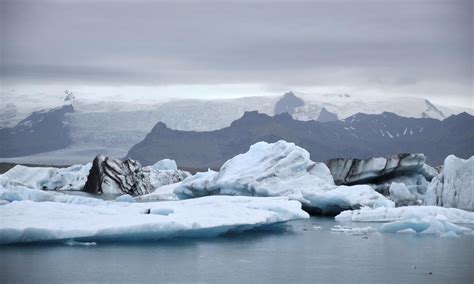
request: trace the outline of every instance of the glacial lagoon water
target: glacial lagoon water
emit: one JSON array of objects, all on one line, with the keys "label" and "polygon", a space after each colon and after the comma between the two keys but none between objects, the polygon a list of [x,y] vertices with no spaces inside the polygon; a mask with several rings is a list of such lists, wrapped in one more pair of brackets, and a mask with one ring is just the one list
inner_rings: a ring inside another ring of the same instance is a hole
[{"label": "glacial lagoon water", "polygon": [[[16,283],[20,282],[37,283],[99,282],[118,283],[145,282],[149,283],[180,282],[251,283],[474,283],[474,236],[446,237],[373,233],[357,235],[330,231],[338,223],[331,218],[314,217],[308,220],[294,221],[281,226],[258,231],[206,239],[179,239],[140,243],[99,243],[94,246],[71,246],[63,244],[37,244],[6,246],[0,247],[0,283]],[[351,225],[360,227],[379,226],[375,223],[359,223]]]}]

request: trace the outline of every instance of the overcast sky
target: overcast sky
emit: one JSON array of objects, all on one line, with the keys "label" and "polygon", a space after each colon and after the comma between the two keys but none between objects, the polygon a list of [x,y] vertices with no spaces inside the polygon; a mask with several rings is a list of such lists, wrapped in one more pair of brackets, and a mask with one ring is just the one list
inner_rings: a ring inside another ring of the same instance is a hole
[{"label": "overcast sky", "polygon": [[255,95],[279,93],[289,89],[311,92],[318,91],[332,91],[375,92],[384,95],[407,95],[424,96],[439,102],[462,105],[472,104],[473,88],[473,1],[465,0],[334,1],[238,1],[222,3],[210,1],[88,1],[70,0],[40,1],[1,0],[2,53],[1,74],[5,86],[51,88],[55,86],[77,88],[123,90],[143,88],[157,96],[166,95],[166,90],[173,90],[173,95],[189,96],[196,85],[195,96],[217,93],[221,96],[241,94]]}]

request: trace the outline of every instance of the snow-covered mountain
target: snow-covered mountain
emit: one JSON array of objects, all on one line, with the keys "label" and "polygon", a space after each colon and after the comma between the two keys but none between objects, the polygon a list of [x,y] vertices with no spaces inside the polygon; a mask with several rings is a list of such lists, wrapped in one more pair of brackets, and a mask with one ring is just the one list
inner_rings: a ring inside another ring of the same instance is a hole
[{"label": "snow-covered mountain", "polygon": [[347,94],[307,94],[295,92],[289,92],[281,96],[267,96],[209,100],[197,99],[166,99],[150,102],[140,100],[128,101],[110,98],[106,101],[94,100],[75,94],[72,100],[69,90],[65,95],[53,97],[42,94],[18,94],[6,96],[5,103],[0,105],[0,127],[13,127],[32,112],[71,103],[76,111],[66,115],[65,122],[69,127],[69,133],[72,143],[66,148],[46,153],[38,153],[32,156],[8,160],[37,163],[67,164],[85,162],[102,153],[115,157],[124,157],[131,146],[141,141],[157,122],[163,122],[171,129],[186,131],[205,131],[223,129],[241,117],[244,112],[256,110],[260,113],[271,115],[287,111],[296,120],[315,120],[330,121],[336,119],[344,119],[356,113],[378,114],[387,111],[406,117],[443,119],[451,115],[463,112],[474,113],[473,109],[441,106],[424,99],[412,97],[400,98],[392,98],[368,96],[358,96]]}]

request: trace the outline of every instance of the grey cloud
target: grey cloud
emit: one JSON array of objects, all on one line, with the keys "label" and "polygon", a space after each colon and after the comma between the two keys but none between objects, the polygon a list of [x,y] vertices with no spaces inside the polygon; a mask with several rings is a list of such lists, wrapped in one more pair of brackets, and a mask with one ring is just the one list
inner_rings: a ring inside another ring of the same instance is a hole
[{"label": "grey cloud", "polygon": [[472,83],[472,4],[471,0],[365,1],[240,1],[224,3],[209,1],[200,2],[194,1],[8,1],[2,1],[2,77],[14,81],[74,81],[90,83],[116,84],[121,83],[140,84],[249,83],[302,85],[323,84],[410,85],[418,82],[441,81],[468,86]]}]

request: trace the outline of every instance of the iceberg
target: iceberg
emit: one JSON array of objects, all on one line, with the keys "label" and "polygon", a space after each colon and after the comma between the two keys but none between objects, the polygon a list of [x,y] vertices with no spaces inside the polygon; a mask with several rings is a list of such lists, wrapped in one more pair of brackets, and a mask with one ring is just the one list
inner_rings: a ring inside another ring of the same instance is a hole
[{"label": "iceberg", "polygon": [[[418,153],[414,154],[401,154],[385,157],[376,157],[363,160],[350,158],[339,158],[326,161],[336,184],[341,185],[369,184],[377,191],[385,195],[389,195],[390,187],[392,183],[400,183],[405,185],[407,189],[411,192],[413,200],[406,200],[399,205],[415,204],[418,202],[423,203],[420,198],[426,191],[430,181],[438,174],[438,171],[425,163],[426,158],[425,154]],[[397,202],[402,200],[393,200]]]},{"label": "iceberg", "polygon": [[44,190],[82,190],[87,179],[88,174],[92,164],[89,163],[84,165],[75,165],[65,168],[41,167],[28,167],[20,165],[17,165],[5,173],[0,176],[4,179],[10,179],[14,183],[18,182],[27,187]]},{"label": "iceberg", "polygon": [[166,170],[177,171],[178,169],[176,162],[176,161],[169,159],[165,159],[161,160],[152,165],[148,166],[148,168],[155,170]]},{"label": "iceberg", "polygon": [[459,209],[434,206],[406,206],[402,207],[390,208],[381,207],[373,209],[367,208],[363,208],[359,210],[350,210],[344,211],[335,217],[336,220],[342,222],[389,222],[413,219],[414,218],[420,219],[428,217],[436,217],[441,218],[441,217],[447,221],[452,223],[463,224],[474,224],[474,212],[470,212]]},{"label": "iceberg", "polygon": [[0,226],[0,244],[7,244],[27,242],[59,241],[84,242],[95,242],[111,240],[154,240],[172,237],[196,237],[215,236],[231,232],[240,232],[263,226],[299,219],[309,218],[308,214],[301,209],[301,203],[281,197],[271,198],[220,196],[207,197],[177,201],[152,202],[148,203],[133,203],[106,201],[93,205],[72,204],[53,202],[16,201],[0,206],[0,215],[2,219]]},{"label": "iceberg", "polygon": [[367,185],[356,185],[354,186],[340,186],[330,190],[324,191],[304,191],[302,195],[303,200],[308,201],[302,205],[306,205],[305,210],[311,214],[335,215],[345,210],[358,209],[362,207],[368,207],[373,208],[382,206],[383,207],[394,207],[394,203],[389,200],[380,194],[373,190],[373,188]]},{"label": "iceberg", "polygon": [[182,199],[213,195],[268,196],[285,196],[303,203],[304,209],[311,214],[326,214],[333,215],[347,209],[357,209],[363,206],[374,206],[377,200],[382,204],[389,204],[389,202],[381,202],[381,199],[387,199],[367,185],[349,186],[336,186],[328,167],[323,163],[317,163],[312,161],[308,152],[292,143],[280,141],[273,143],[259,142],[251,146],[248,152],[238,155],[224,163],[218,172],[210,170],[207,172],[199,173],[182,181],[174,190],[178,199]]},{"label": "iceberg", "polygon": [[[176,168],[176,162],[169,160],[162,160],[149,167],[142,167],[140,163],[131,159],[127,159],[123,161],[102,155],[98,155],[94,160],[88,176],[87,181],[84,186],[84,191],[89,193],[96,194],[110,193],[113,194],[129,194],[133,196],[148,194],[152,192],[157,188],[161,186],[178,182],[184,179],[190,175],[189,173],[184,171],[171,169],[169,168]],[[160,170],[163,168],[167,168],[167,170]]]},{"label": "iceberg", "polygon": [[442,173],[433,179],[429,185],[426,193],[424,201],[426,205],[434,205],[451,208],[456,208],[473,211],[474,209],[474,156],[465,160],[452,155],[445,158]]},{"label": "iceberg", "polygon": [[426,158],[424,154],[399,154],[394,156],[384,157],[376,157],[363,160],[350,158],[339,158],[326,161],[332,175],[336,184],[356,184],[376,182],[377,181],[392,176],[405,175],[408,173],[419,172],[424,174],[431,180],[433,171],[424,165]]},{"label": "iceberg", "polygon": [[396,205],[397,206],[415,205],[419,200],[416,192],[412,193],[407,187],[404,183],[399,183],[393,182],[390,184],[389,191],[389,196],[390,200],[394,201]]},{"label": "iceberg", "polygon": [[403,219],[404,220],[390,222],[382,225],[380,231],[390,233],[415,233],[436,235],[445,236],[455,236],[464,234],[469,233],[472,231],[471,229],[456,225],[450,222],[442,215],[437,215],[434,217],[430,216],[424,217],[419,217]]}]

